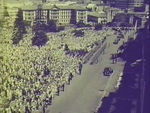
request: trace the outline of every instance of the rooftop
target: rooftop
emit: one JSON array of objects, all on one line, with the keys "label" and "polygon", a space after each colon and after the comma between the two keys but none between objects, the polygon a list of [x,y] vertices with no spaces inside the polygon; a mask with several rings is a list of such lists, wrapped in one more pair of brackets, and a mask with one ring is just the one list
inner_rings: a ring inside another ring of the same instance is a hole
[{"label": "rooftop", "polygon": [[22,7],[22,10],[34,10],[38,9],[38,6],[36,5],[30,5]]},{"label": "rooftop", "polygon": [[100,18],[101,17],[106,17],[106,13],[102,11],[100,12],[88,12],[88,15]]},{"label": "rooftop", "polygon": [[[42,10],[43,9],[47,9],[51,10],[56,9],[68,9],[81,10],[86,10],[86,6],[83,6],[75,4],[68,4],[70,5],[66,4],[45,4],[41,5]],[[26,10],[34,10],[38,9],[38,5],[29,5],[31,6],[27,5],[29,6],[25,6],[21,9]]]}]

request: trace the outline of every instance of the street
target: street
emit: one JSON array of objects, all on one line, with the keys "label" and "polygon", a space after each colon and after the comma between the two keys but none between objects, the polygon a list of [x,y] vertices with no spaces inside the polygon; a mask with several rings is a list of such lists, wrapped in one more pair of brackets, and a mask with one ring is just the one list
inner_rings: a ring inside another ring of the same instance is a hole
[{"label": "street", "polygon": [[[63,92],[61,92],[60,96],[55,97],[51,106],[47,109],[46,113],[94,113],[97,108],[99,104],[100,100],[103,95],[103,90],[105,90],[106,85],[109,79],[109,77],[103,76],[103,73],[102,73],[105,67],[110,66],[114,71],[113,76],[117,75],[121,72],[123,68],[122,64],[118,63],[116,64],[112,64],[112,61],[110,60],[111,54],[116,53],[119,46],[119,45],[123,43],[121,42],[117,45],[113,45],[113,40],[114,42],[115,37],[108,37],[106,40],[109,45],[109,46],[106,47],[105,52],[106,53],[97,56],[99,57],[95,60],[99,60],[97,64],[91,65],[88,63],[83,65],[83,67],[81,75],[78,75],[73,78],[70,85],[66,85],[65,87],[65,91]],[[91,60],[92,59],[93,61],[93,58],[89,59]],[[95,54],[97,55],[97,51]]]}]

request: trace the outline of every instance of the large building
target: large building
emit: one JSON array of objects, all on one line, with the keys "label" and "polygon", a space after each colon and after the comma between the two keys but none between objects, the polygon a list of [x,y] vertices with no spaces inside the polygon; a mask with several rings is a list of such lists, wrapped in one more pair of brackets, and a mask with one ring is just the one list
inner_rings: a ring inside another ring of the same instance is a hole
[{"label": "large building", "polygon": [[114,0],[111,2],[110,3],[111,6],[123,9],[129,8],[142,7],[144,4],[144,0]]},{"label": "large building", "polygon": [[23,20],[27,21],[28,22],[35,23],[33,22],[39,21],[47,23],[50,20],[54,20],[57,24],[64,25],[72,23],[76,23],[80,21],[84,21],[82,22],[87,23],[87,11],[86,7],[85,7],[78,5],[58,5],[54,4],[52,5],[46,5],[26,7],[22,8],[23,14]]},{"label": "large building", "polygon": [[107,23],[107,16],[105,12],[89,12],[88,15],[88,22],[93,25],[99,24],[103,24]]}]

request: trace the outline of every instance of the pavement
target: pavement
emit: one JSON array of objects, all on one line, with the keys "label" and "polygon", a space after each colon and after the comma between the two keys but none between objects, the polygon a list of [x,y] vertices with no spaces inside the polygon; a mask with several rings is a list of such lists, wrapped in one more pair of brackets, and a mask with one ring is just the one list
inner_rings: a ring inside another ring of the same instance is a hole
[{"label": "pavement", "polygon": [[[83,67],[81,74],[82,75],[76,75],[71,82],[71,84],[69,85],[65,85],[65,89],[64,92],[61,92],[60,95],[55,97],[52,103],[52,105],[47,108],[46,113],[93,113],[97,112],[95,111],[100,104],[100,101],[104,95],[104,90],[106,90],[106,86],[110,88],[107,89],[107,91],[112,89],[111,87],[115,80],[111,81],[110,80],[111,77],[103,76],[103,72],[104,68],[108,66],[111,67],[114,71],[113,75],[111,76],[116,76],[122,72],[123,68],[123,63],[121,62],[113,64],[112,63],[111,59],[110,61],[111,54],[116,53],[118,48],[122,43],[123,41],[121,40],[118,45],[114,45],[113,42],[115,38],[116,37],[109,36],[111,37],[107,37],[106,42],[107,42],[107,46],[104,52],[104,55],[103,53],[99,53],[99,56],[97,52],[101,50],[96,50],[98,51],[94,53],[93,57],[97,54],[97,58],[94,60],[98,60],[96,64],[95,61],[93,65],[90,64],[91,60],[93,61],[93,58],[91,58],[88,63],[84,64]],[[109,84],[108,82],[109,80]]]}]

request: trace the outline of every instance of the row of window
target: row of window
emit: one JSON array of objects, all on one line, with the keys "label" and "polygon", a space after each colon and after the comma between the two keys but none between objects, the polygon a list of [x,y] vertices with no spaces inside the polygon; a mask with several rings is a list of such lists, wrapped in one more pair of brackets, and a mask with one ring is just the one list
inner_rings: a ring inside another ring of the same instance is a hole
[{"label": "row of window", "polygon": [[86,16],[78,16],[78,18],[86,18]]},{"label": "row of window", "polygon": [[[71,11],[49,11],[49,13],[50,14],[71,14]],[[22,13],[28,14],[32,14],[30,15],[40,12],[37,10],[35,11],[25,11]],[[41,13],[47,14],[48,12],[48,11],[44,10],[41,10]],[[80,11],[76,13],[81,14],[85,14],[87,13],[82,11],[81,13]]]},{"label": "row of window", "polygon": [[78,12],[78,14],[86,14],[86,12]]},{"label": "row of window", "polygon": [[[36,17],[37,19],[37,16],[41,17],[38,19],[47,19],[47,15],[49,18],[50,19],[62,21],[59,23],[68,23],[70,21],[71,17],[71,12],[67,11],[69,12],[65,11],[63,12],[62,10],[61,12],[55,11],[51,11],[48,16],[48,13],[46,11],[42,11],[41,14],[39,12],[39,16],[37,12],[38,11],[24,11],[23,13],[24,19],[28,21],[33,21]],[[77,20],[83,20],[87,18],[87,15],[84,15],[87,13],[80,12],[78,16],[77,14]]]},{"label": "row of window", "polygon": [[[59,19],[57,18],[62,19],[70,19],[72,17],[67,16],[69,17],[63,17],[53,16],[48,17],[51,19]],[[35,17],[33,16],[25,16],[25,20],[35,19]],[[86,17],[78,17],[78,19],[86,19]],[[41,17],[44,18],[44,17],[45,16]],[[45,18],[46,20],[46,17]]]},{"label": "row of window", "polygon": [[59,16],[59,18],[71,18],[71,16]]},{"label": "row of window", "polygon": [[30,17],[25,17],[25,20],[34,20],[36,18],[32,17],[28,16]]},{"label": "row of window", "polygon": [[71,15],[71,13],[59,13],[59,15]]},{"label": "row of window", "polygon": [[[71,15],[49,15],[49,17],[53,17],[66,18],[71,18]],[[31,17],[33,18],[37,15],[32,14],[34,15],[29,14],[25,14],[25,17]],[[48,15],[44,14],[42,16],[46,17]]]},{"label": "row of window", "polygon": [[59,20],[59,23],[70,23],[70,20]]}]

